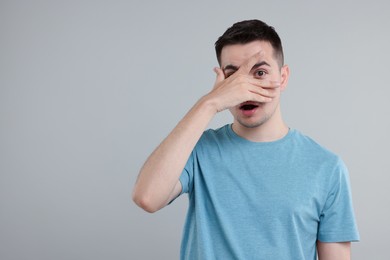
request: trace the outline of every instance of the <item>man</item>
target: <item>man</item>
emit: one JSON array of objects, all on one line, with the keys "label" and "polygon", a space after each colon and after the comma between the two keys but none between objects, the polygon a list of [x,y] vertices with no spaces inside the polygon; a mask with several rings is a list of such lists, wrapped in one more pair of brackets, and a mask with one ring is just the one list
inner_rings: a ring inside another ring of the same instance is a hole
[{"label": "man", "polygon": [[[258,20],[237,22],[219,38],[215,47],[220,68],[215,68],[216,81],[213,89],[199,100],[147,160],[140,172],[133,194],[133,201],[148,212],[155,212],[171,202],[182,193],[189,193],[189,207],[181,247],[181,259],[316,259],[317,253],[320,260],[350,259],[350,242],[359,240],[353,212],[347,171],[341,159],[296,130],[289,128],[282,119],[280,104],[280,96],[287,86],[290,71],[288,66],[284,65],[282,45],[278,35],[273,28]],[[214,130],[204,130],[215,114],[228,108],[234,118],[233,124]]]}]

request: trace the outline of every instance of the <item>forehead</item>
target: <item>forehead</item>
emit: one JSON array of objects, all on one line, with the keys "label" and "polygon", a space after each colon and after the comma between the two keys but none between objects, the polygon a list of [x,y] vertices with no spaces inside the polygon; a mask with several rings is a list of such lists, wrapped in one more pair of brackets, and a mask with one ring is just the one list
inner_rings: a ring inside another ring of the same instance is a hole
[{"label": "forehead", "polygon": [[254,41],[249,43],[243,44],[237,44],[224,46],[221,52],[221,67],[225,67],[225,66],[230,64],[232,65],[239,66],[242,64],[252,56],[257,53],[261,51],[264,53],[264,60],[270,62],[268,63],[276,62],[273,56],[273,49],[272,45],[268,42],[262,41]]}]

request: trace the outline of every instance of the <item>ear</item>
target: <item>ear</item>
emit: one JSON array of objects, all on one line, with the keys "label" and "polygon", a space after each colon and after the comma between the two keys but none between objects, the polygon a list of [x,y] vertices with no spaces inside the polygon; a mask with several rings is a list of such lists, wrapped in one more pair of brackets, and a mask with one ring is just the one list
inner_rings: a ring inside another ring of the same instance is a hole
[{"label": "ear", "polygon": [[290,73],[290,70],[288,65],[283,65],[281,69],[281,83],[280,87],[281,91],[284,91],[285,90],[287,86]]}]

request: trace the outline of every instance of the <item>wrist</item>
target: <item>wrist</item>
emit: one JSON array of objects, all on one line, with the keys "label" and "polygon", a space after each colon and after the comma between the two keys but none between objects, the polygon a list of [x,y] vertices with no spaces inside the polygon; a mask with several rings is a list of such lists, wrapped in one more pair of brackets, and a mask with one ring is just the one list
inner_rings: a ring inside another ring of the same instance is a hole
[{"label": "wrist", "polygon": [[214,116],[216,114],[219,112],[220,112],[218,108],[217,102],[213,99],[208,96],[210,95],[205,95],[198,101],[198,105],[207,113],[208,113]]}]

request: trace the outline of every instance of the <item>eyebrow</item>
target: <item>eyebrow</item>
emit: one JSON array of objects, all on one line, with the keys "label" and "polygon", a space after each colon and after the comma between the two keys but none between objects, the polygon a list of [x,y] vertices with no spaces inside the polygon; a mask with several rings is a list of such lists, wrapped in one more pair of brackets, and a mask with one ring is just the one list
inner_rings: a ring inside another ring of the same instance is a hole
[{"label": "eyebrow", "polygon": [[[227,70],[231,70],[236,71],[240,68],[236,66],[231,64],[229,64],[225,66],[223,70],[225,71]],[[270,68],[270,66],[267,62],[263,61],[260,62],[255,64],[251,69],[251,71],[255,69],[264,65],[269,66]]]}]

